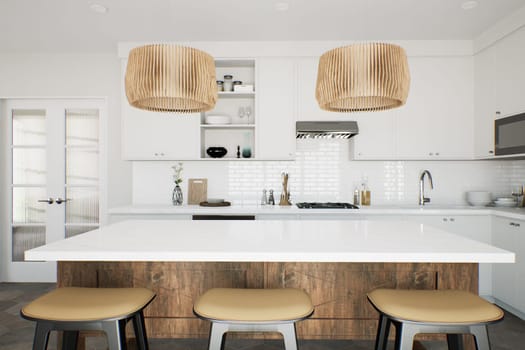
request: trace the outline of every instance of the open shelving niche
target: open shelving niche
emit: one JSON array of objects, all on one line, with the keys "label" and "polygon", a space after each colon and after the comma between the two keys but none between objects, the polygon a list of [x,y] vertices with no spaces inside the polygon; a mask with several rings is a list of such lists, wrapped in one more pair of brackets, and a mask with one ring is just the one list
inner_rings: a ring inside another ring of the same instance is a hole
[{"label": "open shelving niche", "polygon": [[[224,75],[233,75],[233,81],[241,80],[243,84],[249,84],[254,86],[254,92],[219,92],[217,103],[214,109],[207,112],[201,113],[200,128],[201,140],[200,155],[200,159],[205,160],[252,160],[256,159],[255,138],[256,115],[255,68],[255,59],[215,59],[217,80],[223,80]],[[205,119],[207,115],[226,115],[231,117],[231,124],[206,124]],[[210,147],[226,147],[227,153],[223,158],[211,158],[205,151]],[[238,111],[242,108],[251,107],[251,112],[249,119],[245,116],[241,118]],[[242,158],[243,149],[248,147],[252,150],[250,158]],[[240,146],[240,158],[237,158],[237,146]]]}]

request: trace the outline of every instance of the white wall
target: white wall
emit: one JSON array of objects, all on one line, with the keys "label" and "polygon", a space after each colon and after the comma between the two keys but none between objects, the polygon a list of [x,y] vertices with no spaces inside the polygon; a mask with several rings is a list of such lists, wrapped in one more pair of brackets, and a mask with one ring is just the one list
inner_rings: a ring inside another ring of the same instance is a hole
[{"label": "white wall", "polygon": [[[434,178],[434,191],[426,187],[426,195],[432,199],[431,205],[466,205],[464,197],[466,190],[489,190],[496,196],[509,195],[513,186],[521,184],[525,181],[525,161],[503,161],[499,160],[483,161],[349,161],[349,146],[347,140],[297,140],[297,157],[295,161],[248,161],[184,162],[183,181],[182,186],[187,200],[187,178],[208,178],[208,198],[224,198],[238,204],[255,204],[259,202],[263,189],[275,189],[277,198],[281,191],[280,173],[286,170],[290,175],[290,188],[293,201],[351,201],[354,187],[360,184],[363,176],[367,176],[372,195],[372,205],[418,205],[419,175],[422,169],[429,169]],[[171,167],[177,162],[133,162],[133,204],[170,204],[173,185]]]},{"label": "white wall", "polygon": [[116,54],[0,54],[0,98],[23,97],[106,97],[108,101],[107,135],[107,199],[108,207],[129,203],[131,199],[131,165],[121,160],[120,127],[120,60]]}]

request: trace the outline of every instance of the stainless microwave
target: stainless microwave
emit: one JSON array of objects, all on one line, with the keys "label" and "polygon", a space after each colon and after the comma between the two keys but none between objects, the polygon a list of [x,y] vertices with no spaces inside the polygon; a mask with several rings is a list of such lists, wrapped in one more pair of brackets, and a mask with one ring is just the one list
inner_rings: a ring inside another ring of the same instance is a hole
[{"label": "stainless microwave", "polygon": [[514,115],[495,120],[495,155],[504,155],[525,154],[525,112],[523,113]]}]

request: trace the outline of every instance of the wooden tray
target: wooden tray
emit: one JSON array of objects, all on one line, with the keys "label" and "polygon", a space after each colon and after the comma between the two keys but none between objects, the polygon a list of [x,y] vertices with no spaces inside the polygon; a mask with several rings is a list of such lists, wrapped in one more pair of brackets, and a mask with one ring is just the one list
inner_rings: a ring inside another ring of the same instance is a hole
[{"label": "wooden tray", "polygon": [[209,203],[206,201],[202,202],[200,202],[200,206],[211,207],[221,207],[230,206],[231,204],[230,202],[226,201],[214,203]]}]

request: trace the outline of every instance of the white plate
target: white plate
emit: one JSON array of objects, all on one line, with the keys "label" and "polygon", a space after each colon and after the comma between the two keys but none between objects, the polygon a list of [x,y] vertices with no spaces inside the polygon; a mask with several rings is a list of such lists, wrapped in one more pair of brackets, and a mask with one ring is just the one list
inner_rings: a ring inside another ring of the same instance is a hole
[{"label": "white plate", "polygon": [[205,117],[205,122],[206,124],[215,125],[230,124],[231,122],[231,118],[230,116],[220,115],[209,115]]},{"label": "white plate", "polygon": [[516,207],[517,203],[515,202],[501,202],[495,201],[495,206],[498,207]]},{"label": "white plate", "polygon": [[516,199],[512,197],[501,197],[496,199],[496,202],[516,202]]}]

